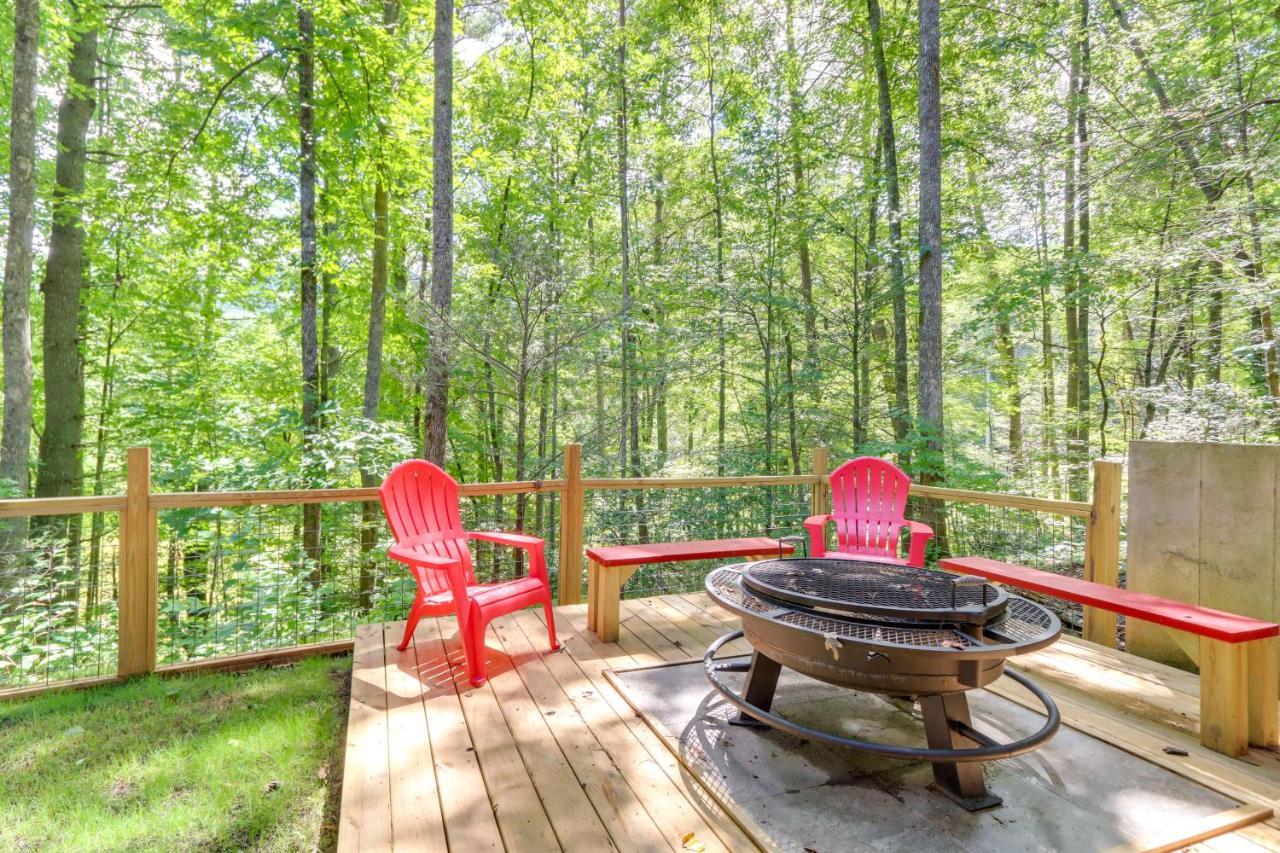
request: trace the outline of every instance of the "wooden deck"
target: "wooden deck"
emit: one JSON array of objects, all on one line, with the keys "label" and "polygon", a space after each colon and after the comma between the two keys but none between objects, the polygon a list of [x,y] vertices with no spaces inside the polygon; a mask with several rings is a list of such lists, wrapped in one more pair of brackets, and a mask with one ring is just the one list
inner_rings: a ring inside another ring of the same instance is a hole
[{"label": "wooden deck", "polygon": [[[339,850],[709,850],[753,850],[758,846],[715,804],[605,678],[604,670],[699,657],[709,642],[736,624],[701,593],[624,601],[619,641],[603,644],[586,629],[586,605],[557,607],[557,628],[566,651],[549,655],[540,612],[530,610],[494,621],[488,636],[489,683],[476,690],[468,683],[453,619],[424,620],[406,652],[395,650],[404,623],[360,626],[356,639],[339,836]],[[1241,800],[1280,809],[1280,753],[1254,750],[1242,759],[1230,759],[1201,747],[1196,736],[1199,682],[1193,675],[1074,639],[1064,639],[1050,649],[1017,660],[1055,696],[1066,723]],[[1203,852],[1280,850],[1280,820],[1274,819],[1196,845]],[[1017,701],[1028,697],[1004,679],[994,689]]]}]

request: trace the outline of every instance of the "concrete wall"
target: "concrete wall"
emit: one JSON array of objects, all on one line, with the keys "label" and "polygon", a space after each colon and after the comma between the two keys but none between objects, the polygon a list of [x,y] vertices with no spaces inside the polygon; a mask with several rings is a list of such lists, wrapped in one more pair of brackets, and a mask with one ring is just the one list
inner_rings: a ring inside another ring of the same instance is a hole
[{"label": "concrete wall", "polygon": [[[1280,445],[1210,444],[1138,441],[1130,443],[1127,542],[1127,586],[1131,589],[1272,621],[1280,621],[1280,551],[1277,547],[1280,519],[1277,488],[1280,483]],[[1130,652],[1183,667],[1193,666],[1163,628],[1135,620],[1127,620],[1127,648]]]}]

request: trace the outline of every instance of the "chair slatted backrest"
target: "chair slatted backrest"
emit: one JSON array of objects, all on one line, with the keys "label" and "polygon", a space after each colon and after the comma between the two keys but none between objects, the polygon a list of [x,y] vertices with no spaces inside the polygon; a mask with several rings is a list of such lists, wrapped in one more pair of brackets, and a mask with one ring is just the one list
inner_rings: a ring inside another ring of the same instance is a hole
[{"label": "chair slatted backrest", "polygon": [[836,526],[837,550],[844,553],[896,557],[911,481],[907,474],[891,463],[877,457],[859,457],[843,464],[830,474],[832,514]]},{"label": "chair slatted backrest", "polygon": [[[436,464],[420,459],[412,459],[397,465],[387,476],[379,490],[381,504],[396,541],[402,546],[420,549],[428,555],[456,559],[463,564],[468,584],[474,583],[472,560],[460,516],[458,483]],[[424,581],[433,593],[450,591],[444,572],[427,571]]]}]

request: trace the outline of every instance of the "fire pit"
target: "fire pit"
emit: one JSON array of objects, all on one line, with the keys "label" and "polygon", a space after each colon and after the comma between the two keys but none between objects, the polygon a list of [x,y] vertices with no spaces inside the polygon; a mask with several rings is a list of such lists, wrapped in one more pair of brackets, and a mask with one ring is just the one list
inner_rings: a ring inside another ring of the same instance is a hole
[{"label": "fire pit", "polygon": [[[744,629],[722,636],[704,654],[705,672],[713,687],[740,711],[739,724],[767,725],[797,736],[892,758],[932,762],[938,787],[967,809],[978,810],[1000,805],[1001,799],[987,790],[980,762],[1016,756],[1032,750],[1052,737],[1059,727],[1059,712],[1050,697],[1027,677],[1004,668],[1006,658],[1045,647],[1055,641],[1062,630],[1058,618],[1047,609],[975,577],[958,577],[927,569],[840,559],[778,559],[714,570],[706,579],[706,591],[722,606],[740,616]],[[911,747],[856,740],[798,724],[770,711],[781,666],[834,685],[909,699],[920,704],[928,747]],[[1046,722],[1036,733],[1010,743],[999,743],[972,727],[965,692],[989,684],[1004,674],[1026,687],[1044,706]],[[750,663],[715,660],[720,648],[744,635],[754,650]],[[741,696],[721,681],[720,673],[748,672]]]}]

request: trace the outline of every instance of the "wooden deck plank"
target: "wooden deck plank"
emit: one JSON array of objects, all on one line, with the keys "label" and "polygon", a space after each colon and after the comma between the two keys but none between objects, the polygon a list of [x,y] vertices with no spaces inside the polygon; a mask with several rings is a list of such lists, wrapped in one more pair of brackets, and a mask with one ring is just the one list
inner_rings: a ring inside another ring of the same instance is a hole
[{"label": "wooden deck plank", "polygon": [[631,599],[626,604],[626,612],[633,618],[640,618],[669,643],[679,649],[686,658],[700,656],[710,641],[705,635],[699,634],[697,627],[691,632],[676,624],[664,613],[655,606],[654,598]]},{"label": "wooden deck plank", "polygon": [[[408,664],[394,649],[397,625],[363,627],[357,631],[339,849],[443,849],[446,839],[451,849],[568,849],[578,851],[680,848],[677,830],[692,818],[696,838],[710,849],[749,849],[753,842],[729,816],[717,810],[663,742],[632,710],[605,676],[605,671],[698,657],[709,641],[739,624],[702,592],[627,601],[618,643],[603,643],[586,629],[584,606],[557,607],[557,627],[567,652],[545,657],[542,613],[532,610],[498,621],[490,635],[490,683],[478,691],[466,684],[453,620],[425,620]],[[1057,700],[1066,723],[1241,801],[1280,808],[1280,753],[1254,750],[1242,762],[1205,750],[1196,740],[1199,683],[1195,675],[1065,637],[1050,649],[1012,661],[1045,685]],[[1280,850],[1280,820],[1275,819],[1201,842],[1196,848],[1208,852]],[[1019,688],[1002,679],[994,692],[1025,703]],[[1186,757],[1163,752],[1166,745],[1187,751]]]},{"label": "wooden deck plank", "polygon": [[[608,699],[615,691],[603,678],[597,683],[580,660],[570,653],[546,656],[545,662],[585,722],[616,764],[626,767],[628,784],[637,795],[657,827],[664,830],[673,847],[681,846],[681,840],[690,835],[700,840],[707,851],[731,849],[721,845],[717,834],[688,800],[684,791],[665,771],[628,726],[628,719],[635,717],[628,707],[622,714]],[[513,614],[510,621],[531,642],[542,629],[542,623],[529,612]],[[581,644],[574,644],[577,651],[583,652]]]},{"label": "wooden deck plank", "polygon": [[468,686],[461,648],[442,631],[442,620],[423,619],[415,636],[414,645],[419,676],[427,686],[423,699],[431,742],[447,841],[451,851],[505,850],[471,736],[466,724],[457,688],[459,682]]},{"label": "wooden deck plank", "polygon": [[395,647],[404,630],[404,623],[384,624],[385,676],[387,699],[387,741],[389,766],[390,803],[393,828],[393,845],[402,849],[440,851],[447,850],[444,823],[436,780],[435,763],[423,701],[424,683],[419,674],[416,650],[412,647],[399,651]]},{"label": "wooden deck plank", "polygon": [[389,848],[392,844],[392,819],[388,766],[387,702],[383,633],[381,623],[357,626],[353,657],[353,666],[343,778],[341,813],[337,846],[339,851],[354,851]]},{"label": "wooden deck plank", "polygon": [[612,844],[610,837],[555,738],[520,677],[514,670],[493,675],[489,683],[500,709],[562,849],[589,853],[610,848]]},{"label": "wooden deck plank", "polygon": [[[507,848],[534,851],[559,851],[561,845],[499,704],[490,681],[478,689],[465,682],[458,685],[462,708],[476,750],[476,754],[498,825]],[[513,675],[514,664],[503,653],[501,663],[489,669],[494,679]]]},{"label": "wooden deck plank", "polygon": [[[594,633],[587,630],[577,631],[571,627],[560,635],[568,654],[587,676],[597,696],[608,704],[649,756],[663,771],[668,780],[687,798],[693,798],[706,821],[730,850],[753,849],[756,844],[706,793],[694,779],[683,772],[678,760],[605,676],[605,670],[619,668],[625,659],[616,653],[616,644],[603,642]],[[536,611],[526,611],[516,617],[527,636],[541,614]],[[690,785],[699,786],[691,790]]]},{"label": "wooden deck plank", "polygon": [[[621,620],[619,630],[619,637],[615,645],[622,653],[631,657],[636,665],[648,665],[663,660],[656,656],[652,649],[631,631],[625,620]],[[589,632],[585,605],[558,606],[555,611],[559,620],[562,616],[576,632]]]},{"label": "wooden deck plank", "polygon": [[660,828],[655,825],[627,781],[627,769],[617,767],[608,753],[599,743],[540,656],[531,653],[532,648],[520,630],[504,618],[493,621],[491,627],[510,656],[523,658],[523,664],[517,671],[594,807],[616,845],[623,850],[673,849]]},{"label": "wooden deck plank", "polygon": [[634,599],[622,602],[623,623],[657,655],[665,661],[676,661],[688,659],[701,653],[703,649],[694,638],[676,630],[663,619],[652,613],[650,608],[640,605]]}]

